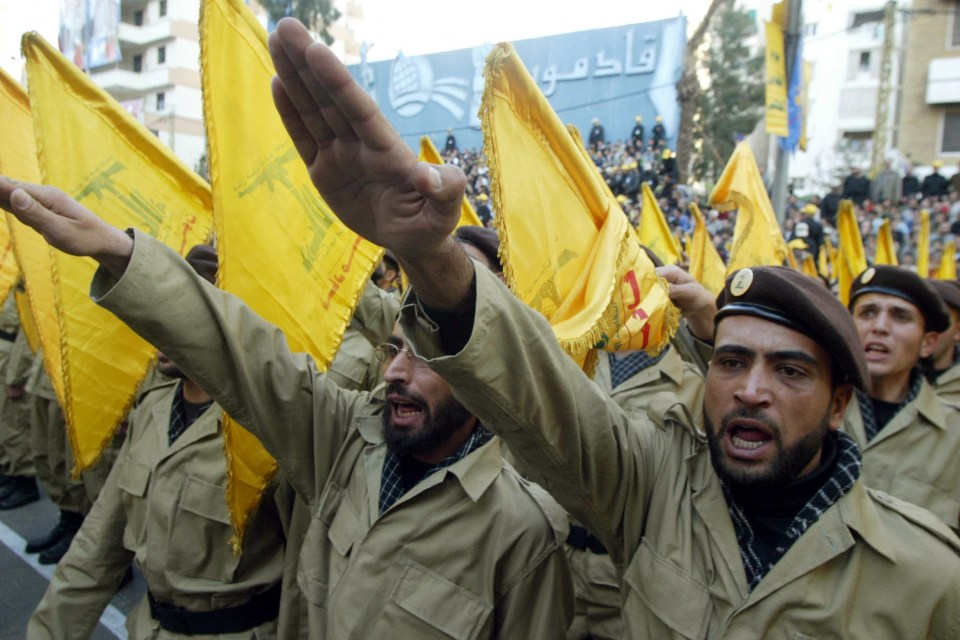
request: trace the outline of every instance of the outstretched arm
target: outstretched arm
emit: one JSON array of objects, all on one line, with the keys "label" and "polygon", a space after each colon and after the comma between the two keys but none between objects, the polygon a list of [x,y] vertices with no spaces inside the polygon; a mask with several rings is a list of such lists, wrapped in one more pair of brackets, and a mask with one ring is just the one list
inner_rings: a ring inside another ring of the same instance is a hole
[{"label": "outstretched arm", "polygon": [[473,264],[450,236],[460,216],[460,206],[465,188],[465,178],[460,168],[450,165],[430,165],[419,161],[371,99],[327,46],[316,42],[298,21],[285,17],[267,40],[277,73],[272,86],[276,107],[319,193],[344,224],[366,239],[394,251],[423,302],[437,310],[454,311],[468,308],[472,300]]},{"label": "outstretched arm", "polygon": [[118,278],[124,273],[133,250],[134,240],[123,231],[107,223],[57,188],[13,181],[0,175],[0,207],[12,213],[23,223],[37,230],[49,244],[62,251],[72,255],[93,257],[112,275]]}]

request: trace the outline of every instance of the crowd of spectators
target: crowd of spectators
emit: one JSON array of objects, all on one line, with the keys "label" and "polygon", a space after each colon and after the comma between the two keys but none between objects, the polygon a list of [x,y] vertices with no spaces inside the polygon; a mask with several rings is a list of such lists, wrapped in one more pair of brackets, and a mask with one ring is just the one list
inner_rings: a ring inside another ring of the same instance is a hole
[{"label": "crowd of spectators", "polygon": [[[942,175],[940,163],[934,162],[932,173],[920,181],[909,167],[902,175],[888,166],[871,179],[855,167],[825,194],[802,198],[790,194],[782,233],[787,240],[801,238],[815,257],[824,237],[837,246],[836,216],[841,199],[853,200],[868,261],[872,261],[876,251],[878,232],[883,222],[889,220],[899,263],[906,266],[915,264],[921,209],[930,212],[930,265],[938,265],[945,242],[960,235],[960,169],[949,178]],[[679,181],[675,152],[667,148],[663,139],[651,137],[646,140],[634,138],[608,143],[599,139],[589,144],[589,151],[598,169],[632,223],[639,224],[642,205],[641,184],[649,184],[673,232],[681,241],[693,231],[694,221],[689,205],[694,202],[700,207],[713,242],[723,259],[728,260],[737,212],[720,212],[707,206],[707,195]],[[461,166],[467,177],[467,195],[484,224],[491,226],[494,215],[490,198],[490,171],[485,157],[476,149],[460,150],[447,144],[443,155],[447,162]]]}]

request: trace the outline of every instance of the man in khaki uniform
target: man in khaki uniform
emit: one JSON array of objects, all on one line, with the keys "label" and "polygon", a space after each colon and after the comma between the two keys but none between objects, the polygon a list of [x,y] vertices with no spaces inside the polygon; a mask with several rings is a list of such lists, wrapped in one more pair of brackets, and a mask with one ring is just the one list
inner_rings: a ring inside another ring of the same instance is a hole
[{"label": "man in khaki uniform", "polygon": [[[867,491],[859,477],[859,453],[849,437],[837,431],[853,387],[866,388],[866,367],[852,320],[840,304],[812,279],[790,270],[767,268],[737,273],[722,298],[713,359],[707,377],[704,410],[713,448],[677,404],[657,404],[644,416],[627,417],[560,349],[546,321],[520,302],[487,269],[477,269],[449,236],[457,222],[466,179],[457,167],[421,164],[330,50],[314,41],[300,23],[286,18],[279,23],[269,42],[278,75],[273,87],[277,107],[320,193],[338,216],[360,234],[395,251],[415,291],[401,313],[405,333],[418,352],[448,381],[463,404],[506,437],[512,452],[544,480],[547,488],[603,541],[623,576],[625,635],[632,637],[950,637],[960,626],[960,544],[943,524],[919,508]],[[93,222],[75,210],[64,220],[45,211],[24,192],[0,185],[16,203],[18,216],[51,232],[63,227],[64,248],[74,248],[65,229],[86,228]],[[112,233],[84,251],[96,253],[103,264],[120,273],[130,252],[125,240]],[[796,514],[770,513],[787,493]]]},{"label": "man in khaki uniform", "polygon": [[870,389],[856,393],[856,402],[850,402],[843,427],[858,443],[864,455],[864,477],[868,485],[928,509],[954,529],[960,528],[960,410],[943,402],[923,376],[919,366],[920,360],[931,356],[939,333],[949,328],[949,317],[939,296],[924,280],[911,271],[893,266],[878,266],[867,269],[855,279],[851,287],[849,307],[858,329],[870,374]]},{"label": "man in khaki uniform", "polygon": [[[455,400],[447,384],[408,349],[402,336],[395,335],[377,349],[386,364],[384,397],[342,390],[318,372],[310,356],[289,352],[280,331],[251,312],[243,303],[197,277],[186,263],[164,245],[136,231],[133,238],[101,221],[58,189],[32,186],[70,211],[70,217],[56,218],[55,226],[78,214],[86,222],[50,236],[55,246],[102,261],[91,291],[95,299],[168,355],[231,414],[262,441],[300,497],[310,505],[313,517],[302,544],[297,582],[307,603],[310,634],[325,638],[562,638],[572,615],[572,589],[562,543],[568,533],[564,513],[542,489],[526,481],[500,458],[499,441]],[[6,204],[9,184],[0,179],[0,203]]]},{"label": "man in khaki uniform", "polygon": [[[602,539],[622,575],[626,637],[912,637],[951,637],[960,626],[960,543],[942,523],[924,511],[883,494],[869,492],[859,480],[859,451],[838,428],[854,387],[866,388],[866,369],[853,321],[836,299],[808,277],[782,267],[744,270],[733,276],[720,300],[714,354],[706,384],[704,433],[677,403],[656,403],[644,416],[628,416],[598,389],[560,348],[546,321],[520,302],[487,269],[477,269],[449,236],[458,219],[466,179],[457,167],[420,164],[345,68],[295,20],[284,19],[269,40],[278,75],[273,89],[279,111],[320,193],[340,218],[368,239],[390,246],[403,264],[415,292],[401,312],[405,333],[420,355],[448,381],[466,407],[505,436],[512,450],[562,503]],[[124,277],[101,303],[111,306],[126,297],[117,293],[157,269],[147,238],[130,242],[54,189],[0,182],[0,203],[66,251],[94,255],[106,270]],[[479,546],[466,572],[483,572],[491,563]],[[428,610],[398,591],[394,600],[426,617]],[[257,378],[242,385],[242,391],[256,394],[257,383],[287,385]],[[775,509],[785,503],[798,510],[787,518]],[[162,277],[150,290],[166,299]],[[353,511],[349,529],[364,525]],[[332,535],[342,509],[330,515]],[[349,547],[353,537],[331,535]]]},{"label": "man in khaki uniform", "polygon": [[[653,398],[659,394],[670,394],[699,416],[703,400],[703,376],[695,365],[683,360],[676,349],[669,345],[657,356],[652,357],[641,351],[613,353],[601,352],[593,381],[629,415],[645,413]],[[616,569],[602,543],[585,528],[574,522],[567,540],[567,552],[574,578],[575,596],[575,617],[567,636],[568,640],[592,639],[603,640],[620,638],[622,632],[620,584]]]},{"label": "man in khaki uniform", "polygon": [[936,290],[945,304],[950,317],[950,327],[939,335],[932,356],[933,362],[928,373],[928,380],[935,388],[937,394],[940,398],[953,405],[960,405],[960,365],[960,347],[958,343],[960,339],[960,284],[956,281],[928,280],[929,284]]},{"label": "man in khaki uniform", "polygon": [[[34,502],[39,499],[30,440],[30,425],[22,386],[4,384],[5,393],[0,396],[0,510],[12,509]],[[11,363],[19,362],[19,351],[28,349],[25,335],[20,335],[18,318],[14,292],[11,292],[0,313],[0,380],[6,380]]]},{"label": "man in khaki uniform", "polygon": [[[147,581],[148,593],[127,617],[127,628],[131,638],[165,638],[198,637],[231,639],[276,637],[284,540],[273,496],[274,486],[269,487],[245,531],[241,554],[234,554],[230,542],[233,532],[226,502],[227,471],[223,450],[222,411],[196,383],[183,376],[174,362],[160,354],[158,372],[173,379],[142,391],[128,419],[128,434],[120,452],[119,460],[71,546],[58,568],[28,627],[27,638],[88,638],[130,563],[135,562]],[[216,254],[210,246],[197,246],[187,255],[191,265],[212,284],[215,280]]]}]

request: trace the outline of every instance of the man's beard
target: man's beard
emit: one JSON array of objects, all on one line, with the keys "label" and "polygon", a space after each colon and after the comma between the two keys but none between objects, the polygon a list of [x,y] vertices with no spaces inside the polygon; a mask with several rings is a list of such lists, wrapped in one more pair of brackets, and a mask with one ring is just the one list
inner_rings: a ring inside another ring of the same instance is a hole
[{"label": "man's beard", "polygon": [[[767,487],[784,485],[797,478],[800,473],[822,449],[824,441],[830,432],[829,416],[825,415],[819,428],[808,434],[788,448],[784,446],[781,425],[768,419],[762,411],[740,408],[725,414],[721,421],[721,432],[717,433],[711,421],[704,415],[708,444],[713,465],[719,477],[731,488]],[[776,455],[772,461],[763,463],[764,469],[758,472],[754,465],[744,462],[732,462],[726,456],[722,443],[727,424],[736,419],[742,418],[755,420],[764,424],[771,430],[773,436],[769,445],[776,447]]]},{"label": "man's beard", "polygon": [[392,409],[388,406],[382,415],[382,431],[384,440],[389,450],[397,456],[423,455],[431,453],[445,443],[452,433],[469,419],[473,415],[450,394],[434,408],[421,396],[412,392],[405,386],[399,383],[391,383],[386,390],[387,395],[395,394],[403,396],[413,401],[422,407],[423,417],[420,427],[415,429],[394,428],[391,423]]}]

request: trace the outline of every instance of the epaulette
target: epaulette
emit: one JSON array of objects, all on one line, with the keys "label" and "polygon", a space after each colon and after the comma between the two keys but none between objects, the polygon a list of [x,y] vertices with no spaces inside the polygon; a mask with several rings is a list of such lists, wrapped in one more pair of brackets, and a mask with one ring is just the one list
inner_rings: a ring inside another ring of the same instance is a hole
[{"label": "epaulette", "polygon": [[664,391],[651,396],[647,409],[647,416],[653,424],[663,431],[678,426],[683,428],[696,437],[702,437],[702,434],[688,407],[672,392]]},{"label": "epaulette", "polygon": [[884,492],[867,487],[867,491],[874,502],[895,512],[907,520],[923,529],[953,549],[960,556],[960,539],[943,521],[928,510],[890,495]]}]

